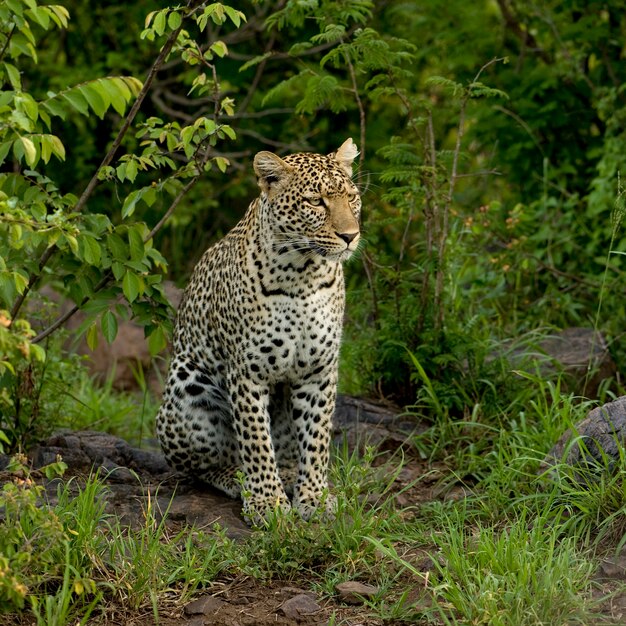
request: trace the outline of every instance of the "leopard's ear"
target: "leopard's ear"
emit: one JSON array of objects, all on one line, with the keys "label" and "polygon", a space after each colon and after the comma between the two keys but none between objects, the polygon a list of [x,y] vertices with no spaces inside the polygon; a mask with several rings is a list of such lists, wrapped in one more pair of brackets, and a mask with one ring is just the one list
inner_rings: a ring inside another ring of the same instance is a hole
[{"label": "leopard's ear", "polygon": [[354,159],[359,155],[358,149],[352,138],[348,138],[332,156],[337,160],[344,171],[351,177],[352,175],[352,166]]},{"label": "leopard's ear", "polygon": [[254,169],[257,176],[259,185],[263,191],[269,194],[282,184],[289,176],[292,170],[290,166],[277,155],[268,151],[262,151],[257,153],[254,159]]}]

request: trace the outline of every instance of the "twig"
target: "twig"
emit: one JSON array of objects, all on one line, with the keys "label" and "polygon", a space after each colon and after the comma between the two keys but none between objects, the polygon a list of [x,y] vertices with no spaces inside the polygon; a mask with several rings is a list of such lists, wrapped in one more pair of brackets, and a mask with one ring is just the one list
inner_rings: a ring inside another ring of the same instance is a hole
[{"label": "twig", "polygon": [[364,163],[366,148],[366,115],[364,106],[359,94],[358,85],[355,70],[349,55],[346,52],[345,57],[349,72],[352,84],[352,88],[359,112],[360,134],[360,143],[359,147],[360,151],[359,164],[359,169],[362,169]]},{"label": "twig", "polygon": [[7,38],[5,43],[1,51],[0,52],[0,62],[4,57],[4,55],[9,45],[11,39],[13,35],[16,28],[16,24],[14,23],[10,31],[6,36]]},{"label": "twig", "polygon": [[503,17],[506,26],[521,40],[524,47],[529,47],[538,54],[545,63],[550,64],[551,60],[545,51],[538,44],[534,37],[527,28],[523,28],[518,19],[514,14],[511,8],[506,0],[497,0],[497,2]]},{"label": "twig", "polygon": [[166,212],[144,239],[144,244],[156,235],[171,216],[183,198],[197,182],[200,178],[200,175],[197,175],[190,179],[190,180],[177,195]]},{"label": "twig", "polygon": [[[253,96],[257,89],[267,63],[267,58],[264,58],[257,66],[252,82],[244,98],[239,107],[239,113],[245,112],[251,101]],[[264,54],[270,53],[274,46],[276,40],[276,36],[273,32],[265,48]]]}]

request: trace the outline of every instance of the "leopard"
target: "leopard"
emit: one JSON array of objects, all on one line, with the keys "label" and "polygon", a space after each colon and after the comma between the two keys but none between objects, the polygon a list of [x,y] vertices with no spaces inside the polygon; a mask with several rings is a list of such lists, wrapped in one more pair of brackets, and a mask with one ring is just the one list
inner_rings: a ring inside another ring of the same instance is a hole
[{"label": "leopard", "polygon": [[360,241],[361,194],[353,179],[353,163],[359,152],[351,137],[330,155],[304,152],[280,156],[268,151],[257,152],[252,163],[261,193],[250,204],[239,224],[205,252],[193,270],[179,306],[172,342],[171,358],[156,423],[157,435],[169,467],[243,502],[242,513],[248,524],[264,524],[273,510],[293,511],[306,521],[319,511],[321,515],[334,515],[337,499],[329,492],[328,479],[332,419],[337,395],[339,350],[343,329],[345,302],[344,262],[356,251]]}]

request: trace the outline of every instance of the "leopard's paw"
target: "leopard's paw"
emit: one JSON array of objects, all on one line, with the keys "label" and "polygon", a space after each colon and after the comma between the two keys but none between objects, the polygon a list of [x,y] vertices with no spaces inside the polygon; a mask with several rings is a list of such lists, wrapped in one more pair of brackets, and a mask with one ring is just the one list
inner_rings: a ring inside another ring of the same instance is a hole
[{"label": "leopard's paw", "polygon": [[250,494],[243,497],[243,507],[242,511],[244,519],[248,525],[253,526],[262,527],[266,525],[269,517],[278,513],[286,514],[292,509],[291,505],[285,493],[272,496],[265,496]]},{"label": "leopard's paw", "polygon": [[327,520],[331,520],[335,519],[337,510],[337,498],[326,490],[322,492],[313,494],[299,493],[294,497],[293,507],[302,518],[307,521],[318,516],[322,519]]}]

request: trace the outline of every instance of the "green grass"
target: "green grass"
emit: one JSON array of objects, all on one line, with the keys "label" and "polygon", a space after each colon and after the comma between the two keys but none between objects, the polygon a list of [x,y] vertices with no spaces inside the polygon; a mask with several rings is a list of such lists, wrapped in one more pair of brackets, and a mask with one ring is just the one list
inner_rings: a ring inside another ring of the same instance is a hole
[{"label": "green grass", "polygon": [[115,390],[113,386],[114,374],[113,371],[103,383],[89,375],[83,368],[77,368],[75,382],[71,388],[64,387],[61,393],[65,396],[64,410],[59,416],[55,425],[58,428],[66,427],[75,430],[87,429],[104,431],[122,437],[134,445],[139,446],[147,439],[153,438],[154,432],[155,417],[159,407],[159,401],[149,389],[141,367],[138,367],[135,373],[138,391],[128,392]]},{"label": "green grass", "polygon": [[[561,391],[558,385],[535,381],[536,397],[488,424],[478,410],[459,426],[446,418],[434,423],[429,433],[415,440],[415,455],[424,449],[425,437],[441,442],[431,460],[449,466],[439,490],[445,496],[417,507],[399,508],[394,500],[399,488],[396,482],[406,459],[384,457],[369,448],[362,457],[342,446],[335,450],[330,474],[339,505],[335,520],[317,519],[305,524],[291,513],[273,515],[265,528],[256,530],[244,540],[233,542],[219,528],[170,530],[166,523],[167,511],[157,511],[155,496],[147,496],[141,524],[129,528],[104,512],[105,483],[96,475],[83,482],[73,479],[59,485],[57,503],[50,511],[38,505],[44,494],[18,459],[0,497],[7,521],[0,524],[0,609],[12,616],[30,614],[37,624],[67,625],[97,622],[106,611],[152,614],[156,623],[161,612],[171,612],[173,597],[178,606],[217,582],[248,576],[263,585],[273,580],[303,583],[333,601],[337,582],[359,580],[377,585],[380,591],[364,609],[375,619],[421,624],[523,626],[596,623],[597,602],[591,598],[597,557],[626,544],[626,454],[616,462],[605,459],[591,467],[574,469],[561,462],[547,470],[541,461],[559,434],[586,415],[588,405]],[[466,497],[447,500],[445,493],[462,485]],[[342,624],[340,605],[329,623]],[[109,407],[121,400],[108,389]],[[420,479],[403,490],[421,489]],[[50,475],[63,469],[56,465],[47,470]],[[455,427],[459,438],[448,438]]]}]

